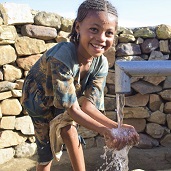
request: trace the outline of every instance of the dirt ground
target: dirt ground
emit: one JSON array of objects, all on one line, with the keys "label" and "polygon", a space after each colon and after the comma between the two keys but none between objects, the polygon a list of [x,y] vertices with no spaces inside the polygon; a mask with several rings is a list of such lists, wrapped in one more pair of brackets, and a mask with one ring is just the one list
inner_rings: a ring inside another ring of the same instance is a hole
[{"label": "dirt ground", "polygon": [[[142,149],[132,148],[129,152],[129,170],[132,171],[171,171],[171,149],[169,148],[144,149]],[[36,155],[30,158],[15,158],[8,162],[4,164],[0,165],[0,171],[36,171],[35,164],[36,166]],[[104,161],[100,156],[105,153],[103,148],[92,148],[90,149],[86,149],[84,152],[86,164],[86,170],[89,171],[98,171],[98,170]],[[64,152],[60,161],[60,162],[53,161],[53,163],[51,171],[72,171],[72,167],[71,167],[67,152],[65,150]],[[112,169],[108,171],[116,171]],[[102,171],[104,170],[99,170]]]}]

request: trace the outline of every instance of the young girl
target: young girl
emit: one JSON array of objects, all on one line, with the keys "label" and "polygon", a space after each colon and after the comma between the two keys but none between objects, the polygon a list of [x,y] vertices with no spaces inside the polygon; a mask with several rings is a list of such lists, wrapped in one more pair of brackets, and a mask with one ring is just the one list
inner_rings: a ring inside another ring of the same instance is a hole
[{"label": "young girl", "polygon": [[[36,63],[31,69],[25,80],[25,83],[23,89],[23,104],[28,113],[31,117],[35,128],[35,134],[38,151],[38,158],[37,171],[50,171],[51,163],[53,156],[50,144],[49,132],[50,126],[50,122],[55,119],[60,120],[56,128],[60,133],[63,142],[66,146],[71,162],[74,171],[85,171],[85,166],[83,152],[77,133],[76,123],[97,132],[103,136],[104,136],[106,144],[109,148],[114,148],[118,150],[122,149],[128,143],[132,145],[136,144],[138,141],[138,134],[132,126],[123,124],[122,127],[129,132],[128,137],[116,138],[111,131],[112,128],[117,128],[117,123],[111,120],[101,113],[104,109],[104,92],[105,82],[108,71],[108,64],[107,59],[103,55],[113,44],[115,35],[117,31],[118,19],[117,12],[115,8],[112,4],[105,0],[87,0],[82,3],[78,9],[77,17],[74,22],[72,31],[70,35],[71,42],[67,42],[59,43],[45,53]],[[81,106],[79,105],[78,98],[84,96]]]}]

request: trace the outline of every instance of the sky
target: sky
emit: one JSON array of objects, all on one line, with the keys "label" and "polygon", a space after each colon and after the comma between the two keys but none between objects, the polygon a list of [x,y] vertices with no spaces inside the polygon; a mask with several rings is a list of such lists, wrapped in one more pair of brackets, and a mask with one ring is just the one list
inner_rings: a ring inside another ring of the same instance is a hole
[{"label": "sky", "polygon": [[[162,24],[166,24],[171,26],[171,0],[109,0],[116,8],[118,12],[119,18],[119,26],[128,27],[139,27],[154,26]],[[0,3],[10,2],[20,4],[28,4],[30,7],[32,9],[41,11],[52,12],[56,13],[64,17],[73,19],[76,17],[76,13],[79,6],[83,1],[84,0],[9,0],[3,1],[5,0],[0,0]]]}]

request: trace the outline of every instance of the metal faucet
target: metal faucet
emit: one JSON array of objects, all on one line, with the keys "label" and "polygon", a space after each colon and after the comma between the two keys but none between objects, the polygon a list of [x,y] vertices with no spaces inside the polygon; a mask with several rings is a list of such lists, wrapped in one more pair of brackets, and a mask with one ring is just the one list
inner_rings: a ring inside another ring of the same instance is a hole
[{"label": "metal faucet", "polygon": [[115,93],[118,94],[125,94],[130,93],[131,89],[131,84],[130,80],[131,76],[171,76],[171,60],[165,60],[147,61],[123,61],[119,60],[115,62]]}]

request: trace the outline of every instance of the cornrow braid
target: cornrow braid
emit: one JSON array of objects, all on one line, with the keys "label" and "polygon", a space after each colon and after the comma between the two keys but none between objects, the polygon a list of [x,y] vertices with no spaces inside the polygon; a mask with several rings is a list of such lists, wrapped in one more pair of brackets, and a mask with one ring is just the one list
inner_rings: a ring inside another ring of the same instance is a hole
[{"label": "cornrow braid", "polygon": [[118,18],[118,14],[116,9],[109,1],[105,0],[85,0],[79,7],[77,12],[77,16],[73,24],[71,32],[69,35],[70,41],[76,44],[80,43],[79,42],[78,37],[78,35],[75,29],[76,23],[77,21],[80,22],[84,20],[90,10],[103,11],[105,11],[111,14],[112,14]]}]

